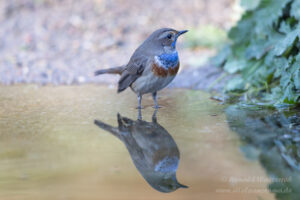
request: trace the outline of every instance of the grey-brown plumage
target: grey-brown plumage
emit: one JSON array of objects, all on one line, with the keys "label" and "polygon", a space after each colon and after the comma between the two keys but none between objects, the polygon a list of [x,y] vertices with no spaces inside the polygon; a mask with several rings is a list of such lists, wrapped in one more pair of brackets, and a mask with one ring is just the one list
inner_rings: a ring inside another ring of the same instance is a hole
[{"label": "grey-brown plumage", "polygon": [[94,72],[95,76],[103,74],[117,74],[121,75],[124,70],[125,70],[125,66],[121,66],[113,68],[112,68],[100,70],[98,70]]},{"label": "grey-brown plumage", "polygon": [[[118,83],[118,93],[123,91],[129,87],[137,94],[139,102],[138,108],[141,108],[141,99],[143,94],[152,93],[156,108],[158,108],[156,97],[157,91],[161,90],[173,80],[179,68],[179,61],[176,49],[176,41],[179,36],[188,31],[179,31],[169,28],[162,28],[154,32],[137,48],[126,65],[114,68],[95,71],[95,75],[106,74],[104,73],[115,74],[120,74],[121,77]],[[161,55],[165,56],[160,57]]]},{"label": "grey-brown plumage", "polygon": [[120,139],[125,144],[136,167],[148,183],[157,190],[163,192],[171,192],[181,187],[184,188],[188,187],[177,182],[176,173],[178,166],[180,157],[178,148],[175,142],[167,130],[157,123],[156,116],[156,111],[155,111],[152,118],[152,122],[148,122],[141,120],[141,115],[139,115],[139,119],[135,121],[118,114],[118,127],[113,127],[98,120],[95,120],[95,124],[101,128],[111,133]]}]

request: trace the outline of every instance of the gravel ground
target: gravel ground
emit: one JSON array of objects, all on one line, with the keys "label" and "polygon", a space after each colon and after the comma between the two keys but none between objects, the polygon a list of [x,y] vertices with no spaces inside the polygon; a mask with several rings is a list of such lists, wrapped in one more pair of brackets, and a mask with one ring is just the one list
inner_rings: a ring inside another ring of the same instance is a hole
[{"label": "gravel ground", "polygon": [[[63,84],[89,83],[91,82],[113,84],[117,81],[118,76],[105,75],[98,77],[93,77],[93,72],[97,69],[120,65],[126,63],[137,46],[155,29],[163,27],[172,27],[178,29],[187,29],[200,26],[204,24],[210,24],[227,29],[232,25],[233,21],[231,14],[235,0],[220,0],[216,1],[202,0],[179,0],[166,0],[162,1],[154,0],[87,0],[83,1],[79,0],[1,0],[0,8],[0,83],[5,84],[25,83],[52,84],[56,85]],[[202,69],[191,68],[192,62],[201,57],[213,55],[214,50],[200,48],[196,50],[184,48],[184,38],[179,41],[178,47],[183,68],[179,76],[171,86],[176,87],[188,87],[201,88],[203,77],[213,77],[211,81],[215,80],[217,70],[207,66]],[[191,83],[189,84],[191,74],[193,78]]]}]

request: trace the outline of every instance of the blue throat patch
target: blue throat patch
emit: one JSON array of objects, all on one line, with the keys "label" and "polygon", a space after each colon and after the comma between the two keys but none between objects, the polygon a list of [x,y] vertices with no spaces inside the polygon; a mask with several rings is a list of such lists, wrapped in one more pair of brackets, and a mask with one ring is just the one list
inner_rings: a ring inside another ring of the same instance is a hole
[{"label": "blue throat patch", "polygon": [[170,45],[174,48],[176,48],[176,44],[177,40],[178,37],[176,35],[176,37],[172,44]]},{"label": "blue throat patch", "polygon": [[176,172],[176,171],[178,167],[179,161],[178,157],[169,157],[167,156],[164,158],[155,165],[155,172],[164,172],[162,173],[171,172]]},{"label": "blue throat patch", "polygon": [[177,66],[179,60],[177,51],[176,51],[173,53],[168,54],[166,53],[162,54],[158,56],[159,60],[162,64],[164,68],[168,68],[167,69],[171,67],[172,68]]}]

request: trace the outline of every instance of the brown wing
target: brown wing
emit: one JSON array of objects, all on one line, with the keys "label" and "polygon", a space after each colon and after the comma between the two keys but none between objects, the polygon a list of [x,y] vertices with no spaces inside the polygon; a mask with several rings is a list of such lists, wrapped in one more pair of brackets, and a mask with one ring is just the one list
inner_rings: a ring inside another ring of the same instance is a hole
[{"label": "brown wing", "polygon": [[138,54],[138,52],[135,52],[133,56],[131,58],[129,62],[126,67],[126,68],[122,74],[120,79],[118,83],[118,93],[123,91],[131,85],[137,78],[141,76],[147,64],[148,60],[147,56]]}]

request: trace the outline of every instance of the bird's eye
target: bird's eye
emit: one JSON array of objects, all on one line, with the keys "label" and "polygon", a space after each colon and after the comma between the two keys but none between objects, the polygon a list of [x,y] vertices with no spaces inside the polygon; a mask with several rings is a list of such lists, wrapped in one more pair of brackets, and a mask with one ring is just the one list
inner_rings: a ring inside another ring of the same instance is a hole
[{"label": "bird's eye", "polygon": [[172,37],[172,34],[168,34],[167,37],[169,39],[173,38]]}]

